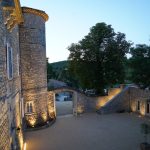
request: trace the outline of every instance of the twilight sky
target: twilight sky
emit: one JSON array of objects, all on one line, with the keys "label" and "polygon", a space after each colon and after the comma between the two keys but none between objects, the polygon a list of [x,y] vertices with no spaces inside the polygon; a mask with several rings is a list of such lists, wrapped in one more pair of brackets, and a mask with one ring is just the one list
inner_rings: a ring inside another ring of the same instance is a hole
[{"label": "twilight sky", "polygon": [[116,32],[121,32],[126,34],[127,40],[131,40],[135,44],[146,44],[150,45],[150,0],[21,0],[21,5],[43,10],[49,15],[49,20],[46,24],[46,31],[47,57],[49,57],[49,62],[54,62],[64,60],[66,60],[69,54],[67,48],[71,43],[75,43],[82,39],[86,35],[88,34],[90,27],[94,26],[97,22],[104,22],[107,24],[111,24],[115,31]]}]

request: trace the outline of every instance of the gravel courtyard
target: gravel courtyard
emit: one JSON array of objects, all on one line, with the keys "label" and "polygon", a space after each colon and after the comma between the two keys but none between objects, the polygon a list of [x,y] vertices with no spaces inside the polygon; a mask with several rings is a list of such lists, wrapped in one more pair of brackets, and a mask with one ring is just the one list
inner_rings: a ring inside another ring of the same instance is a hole
[{"label": "gravel courtyard", "polygon": [[146,121],[150,121],[143,118],[138,117],[138,115],[125,113],[119,114],[99,115],[95,113],[91,113],[89,114],[84,114],[80,116],[76,117],[70,115],[62,117],[58,117],[55,124],[50,127],[46,129],[31,132],[27,132],[26,135],[27,150],[140,150],[139,145],[143,140],[143,136],[141,133],[140,124]]}]

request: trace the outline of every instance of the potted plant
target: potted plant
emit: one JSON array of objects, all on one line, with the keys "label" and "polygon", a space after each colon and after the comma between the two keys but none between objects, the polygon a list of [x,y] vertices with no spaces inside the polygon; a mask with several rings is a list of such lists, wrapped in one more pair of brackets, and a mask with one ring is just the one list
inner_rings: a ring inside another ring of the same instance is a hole
[{"label": "potted plant", "polygon": [[150,144],[148,142],[148,134],[150,134],[150,125],[146,123],[142,123],[144,124],[141,124],[141,130],[144,135],[144,142],[140,144],[141,150],[150,150]]}]

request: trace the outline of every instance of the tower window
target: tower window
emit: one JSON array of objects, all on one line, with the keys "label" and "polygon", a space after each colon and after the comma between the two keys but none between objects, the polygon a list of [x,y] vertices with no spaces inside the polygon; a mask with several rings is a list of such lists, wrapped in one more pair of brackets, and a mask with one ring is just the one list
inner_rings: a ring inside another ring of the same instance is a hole
[{"label": "tower window", "polygon": [[26,107],[26,112],[29,113],[33,113],[33,102],[27,102]]}]

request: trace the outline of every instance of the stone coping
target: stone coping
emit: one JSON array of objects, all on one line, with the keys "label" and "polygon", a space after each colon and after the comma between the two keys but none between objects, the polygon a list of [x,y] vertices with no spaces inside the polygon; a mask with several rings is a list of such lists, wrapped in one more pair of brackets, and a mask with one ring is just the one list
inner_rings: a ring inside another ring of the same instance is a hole
[{"label": "stone coping", "polygon": [[25,13],[30,13],[41,17],[46,21],[48,21],[49,15],[48,17],[48,13],[47,15],[44,11],[40,10],[27,7],[22,7],[22,12]]}]

